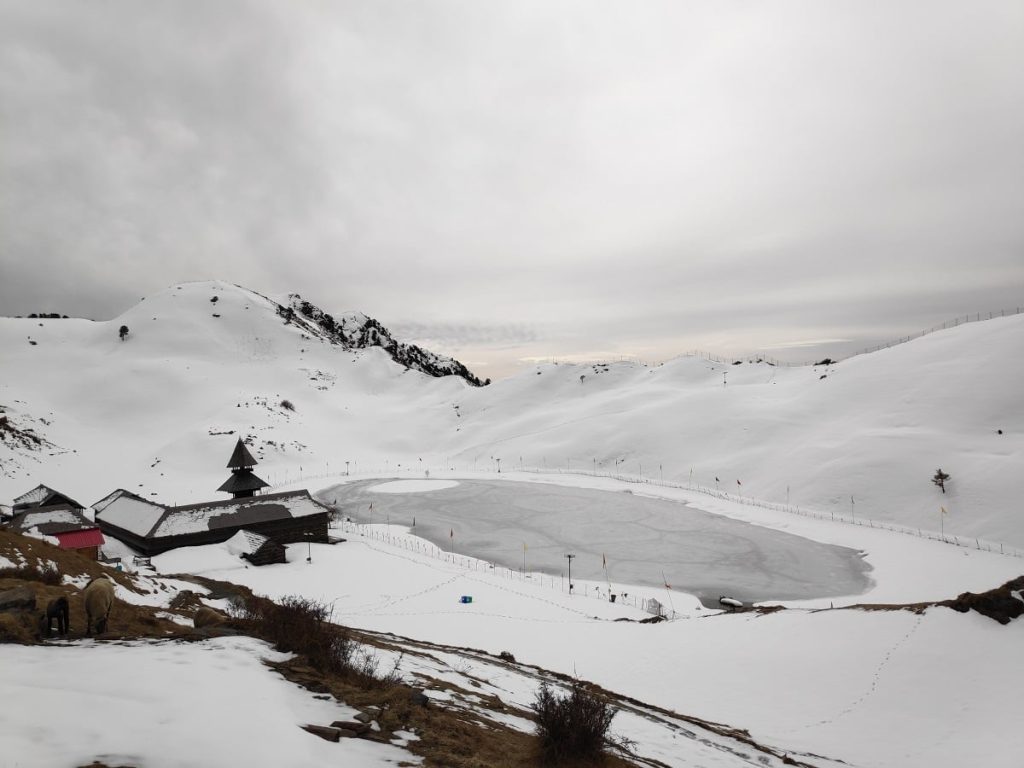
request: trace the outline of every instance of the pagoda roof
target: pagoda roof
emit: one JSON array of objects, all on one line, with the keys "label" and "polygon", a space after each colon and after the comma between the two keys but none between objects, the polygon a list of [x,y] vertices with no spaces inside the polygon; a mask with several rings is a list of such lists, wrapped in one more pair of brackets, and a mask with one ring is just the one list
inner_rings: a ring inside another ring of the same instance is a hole
[{"label": "pagoda roof", "polygon": [[228,468],[234,469],[249,468],[254,467],[257,463],[241,439],[239,437],[233,452],[227,465]]},{"label": "pagoda roof", "polygon": [[242,492],[255,491],[270,485],[247,469],[238,469],[233,471],[232,475],[216,490],[231,493],[238,493]]}]

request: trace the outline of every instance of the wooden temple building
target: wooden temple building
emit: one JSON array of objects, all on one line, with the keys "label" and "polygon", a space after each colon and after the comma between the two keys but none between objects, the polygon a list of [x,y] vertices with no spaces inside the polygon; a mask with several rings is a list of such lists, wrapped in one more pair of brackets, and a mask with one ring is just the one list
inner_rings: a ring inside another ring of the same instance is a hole
[{"label": "wooden temple building", "polygon": [[[141,497],[123,489],[118,489],[93,505],[100,530],[148,556],[180,547],[225,542],[243,529],[279,545],[300,542],[328,543],[329,510],[303,490],[266,494],[257,493],[270,485],[252,472],[257,463],[243,442],[239,438],[227,466],[233,473],[217,490],[231,494],[232,498],[179,506],[167,506]],[[277,551],[270,545],[266,551]]]}]

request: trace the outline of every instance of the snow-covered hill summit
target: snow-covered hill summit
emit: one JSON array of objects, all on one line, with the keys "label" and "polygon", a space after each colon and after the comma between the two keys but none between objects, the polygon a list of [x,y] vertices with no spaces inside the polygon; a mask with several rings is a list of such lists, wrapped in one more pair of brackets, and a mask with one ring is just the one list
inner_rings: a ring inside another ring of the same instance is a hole
[{"label": "snow-covered hill summit", "polygon": [[[483,388],[444,360],[397,342],[378,323],[359,315],[330,316],[295,295],[279,303],[227,283],[190,283],[151,296],[107,324],[71,319],[0,319],[0,403],[8,417],[0,434],[0,503],[43,482],[89,504],[119,486],[177,504],[214,498],[234,441],[241,435],[261,462],[258,470],[270,483],[343,469],[396,474],[445,467],[481,471],[532,467],[680,482],[821,510],[1024,546],[1024,413],[1019,392],[1024,375],[1024,315],[955,327],[902,345],[827,366],[787,368],[761,364],[725,365],[685,356],[653,368],[627,362],[604,365],[544,365]],[[944,492],[930,481],[939,467],[950,476]],[[121,324],[130,329],[124,342],[118,337]]]}]

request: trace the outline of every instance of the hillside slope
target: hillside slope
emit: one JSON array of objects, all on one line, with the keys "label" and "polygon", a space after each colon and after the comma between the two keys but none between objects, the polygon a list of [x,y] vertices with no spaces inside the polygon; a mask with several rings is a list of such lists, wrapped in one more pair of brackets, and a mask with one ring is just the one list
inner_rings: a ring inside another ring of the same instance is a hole
[{"label": "hillside slope", "polygon": [[[0,452],[0,500],[7,500],[43,481],[88,504],[119,486],[181,504],[211,498],[225,476],[224,464],[238,435],[252,444],[264,478],[275,483],[304,474],[349,470],[394,473],[443,466],[482,470],[528,466],[623,474],[690,483],[737,493],[938,531],[943,506],[945,531],[1024,546],[1023,510],[1024,415],[1018,390],[1024,373],[1024,316],[1012,316],[950,329],[892,348],[818,368],[778,368],[765,364],[721,365],[686,356],[652,368],[630,363],[599,365],[545,365],[481,389],[457,374],[436,378],[396,364],[388,349],[394,340],[352,315],[332,319],[334,339],[314,307],[307,316],[298,297],[279,303],[227,283],[191,283],[163,291],[109,322],[0,318],[0,401],[8,417]],[[951,475],[945,494],[929,481],[939,467]],[[123,343],[116,332],[122,323],[131,329]]]},{"label": "hillside slope", "polygon": [[[939,531],[940,506],[946,508],[945,531],[1024,545],[1024,413],[1018,386],[1024,378],[1024,317],[1015,316],[955,328],[831,366],[779,368],[764,364],[721,365],[692,357],[678,358],[652,369],[629,362],[605,365],[549,365],[496,384],[487,393],[465,392],[458,402],[465,434],[445,444],[464,461],[499,456],[511,467],[519,464],[584,471],[610,472],[690,483],[704,486],[764,499]],[[944,493],[930,481],[939,467],[951,475]]]}]

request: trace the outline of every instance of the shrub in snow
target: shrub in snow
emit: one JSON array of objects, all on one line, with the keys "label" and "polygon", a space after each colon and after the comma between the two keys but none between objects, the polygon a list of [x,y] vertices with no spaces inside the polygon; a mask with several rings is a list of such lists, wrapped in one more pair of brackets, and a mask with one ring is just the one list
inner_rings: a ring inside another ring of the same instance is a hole
[{"label": "shrub in snow", "polygon": [[125,325],[121,325],[119,331],[119,337],[121,341],[124,341],[129,333],[129,328]]},{"label": "shrub in snow", "polygon": [[252,632],[273,645],[277,650],[304,655],[310,666],[321,672],[354,679],[362,685],[371,687],[395,684],[392,676],[378,676],[376,658],[361,651],[358,644],[351,639],[347,630],[330,622],[331,610],[326,603],[295,595],[284,597],[279,604],[264,598],[250,598],[243,606],[230,610],[231,616],[247,624]]},{"label": "shrub in snow", "polygon": [[280,402],[280,407],[286,410],[291,411],[295,411],[295,408],[292,402],[286,399],[285,399]]},{"label": "shrub in snow", "polygon": [[547,684],[542,684],[531,707],[536,715],[536,731],[540,740],[541,758],[547,764],[556,764],[566,761],[584,760],[595,761],[600,758],[606,747],[612,744],[608,737],[608,732],[614,713],[612,707],[603,699],[589,692],[581,681],[575,680],[567,694],[563,696],[556,695]]},{"label": "shrub in snow", "polygon": [[0,578],[20,579],[30,581],[36,581],[53,586],[58,586],[62,584],[62,576],[58,569],[50,564],[40,567],[33,565],[23,565],[14,567],[0,568]]},{"label": "shrub in snow", "polygon": [[351,655],[348,638],[331,630],[329,608],[323,603],[296,595],[283,598],[280,604],[267,600],[251,600],[247,602],[241,617],[254,625],[254,631],[281,651],[302,654],[306,656],[311,666],[324,672],[335,671],[340,663]]}]

